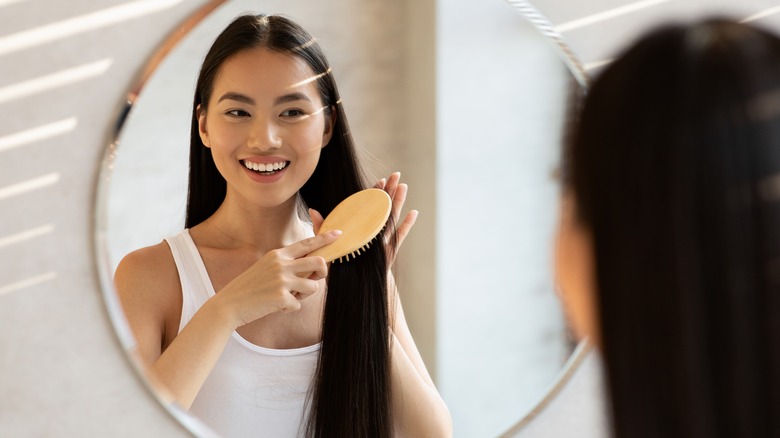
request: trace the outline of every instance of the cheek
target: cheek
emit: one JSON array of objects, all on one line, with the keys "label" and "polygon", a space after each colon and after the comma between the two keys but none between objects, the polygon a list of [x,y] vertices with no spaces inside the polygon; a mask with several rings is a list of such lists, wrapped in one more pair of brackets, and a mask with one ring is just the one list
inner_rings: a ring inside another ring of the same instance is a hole
[{"label": "cheek", "polygon": [[593,339],[596,335],[595,320],[593,273],[592,257],[587,236],[569,224],[563,223],[560,228],[557,236],[556,253],[556,277],[564,311],[572,327],[579,338],[589,337]]},{"label": "cheek", "polygon": [[225,176],[234,171],[235,155],[235,151],[239,149],[242,141],[242,136],[234,129],[227,129],[219,123],[210,122],[209,131],[210,149],[214,163],[221,175]]},{"label": "cheek", "polygon": [[310,124],[298,132],[299,141],[298,142],[302,147],[300,148],[302,152],[308,152],[314,150],[321,149],[323,146],[323,136],[324,122],[320,120],[315,123]]},{"label": "cheek", "polygon": [[312,124],[304,129],[298,129],[289,133],[288,139],[288,143],[295,152],[298,163],[304,167],[309,168],[313,171],[317,164],[323,148],[323,141],[322,132],[317,124]]},{"label": "cheek", "polygon": [[318,165],[322,149],[318,147],[312,148],[311,147],[305,151],[299,152],[298,157],[299,163],[304,170],[306,175],[306,179],[310,178],[313,173]]},{"label": "cheek", "polygon": [[210,139],[212,143],[212,147],[216,147],[222,149],[234,149],[242,140],[245,137],[241,130],[234,127],[228,127],[217,121],[211,122]]},{"label": "cheek", "polygon": [[307,181],[314,172],[318,164],[322,150],[321,145],[321,135],[316,137],[314,129],[297,130],[297,131],[288,137],[288,144],[294,152],[299,176]]}]

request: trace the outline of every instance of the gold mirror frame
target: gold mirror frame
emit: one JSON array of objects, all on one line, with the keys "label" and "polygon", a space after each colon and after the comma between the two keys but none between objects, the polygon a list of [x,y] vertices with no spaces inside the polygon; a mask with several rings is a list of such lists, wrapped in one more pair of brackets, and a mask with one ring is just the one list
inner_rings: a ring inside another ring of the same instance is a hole
[{"label": "gold mirror frame", "polygon": [[122,130],[140,92],[159,64],[179,43],[194,28],[227,0],[211,0],[188,17],[169,35],[156,52],[147,60],[121,106],[118,117],[102,160],[99,173],[94,214],[95,225],[94,244],[100,284],[106,308],[120,344],[125,351],[128,360],[145,388],[171,416],[181,424],[192,434],[199,437],[220,437],[204,424],[176,404],[170,396],[161,391],[161,386],[155,384],[148,373],[142,368],[141,361],[137,354],[136,342],[122,309],[119,299],[114,290],[108,251],[108,198],[111,178],[113,171]]}]

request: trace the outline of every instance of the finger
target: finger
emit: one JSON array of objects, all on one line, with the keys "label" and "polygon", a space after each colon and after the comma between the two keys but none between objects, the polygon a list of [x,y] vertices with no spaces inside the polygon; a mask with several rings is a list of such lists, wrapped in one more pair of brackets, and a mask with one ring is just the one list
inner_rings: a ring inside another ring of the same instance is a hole
[{"label": "finger", "polygon": [[299,279],[293,280],[289,283],[291,295],[297,299],[301,299],[309,296],[319,291],[319,282],[314,280],[305,279],[297,278]]},{"label": "finger", "polygon": [[393,172],[389,177],[385,186],[384,189],[390,196],[392,198],[397,188],[398,184],[400,180],[400,172]]},{"label": "finger", "polygon": [[396,234],[396,248],[400,247],[404,240],[411,230],[419,214],[418,210],[413,210],[408,213],[403,222],[397,229]]},{"label": "finger", "polygon": [[308,238],[295,243],[280,249],[279,253],[286,257],[296,259],[302,257],[311,252],[335,241],[343,233],[339,230],[331,230],[331,231]]},{"label": "finger", "polygon": [[312,280],[320,280],[328,277],[327,276],[327,275],[330,264],[326,262],[326,265],[324,269],[320,268],[320,269],[313,270],[307,278],[311,279]]},{"label": "finger", "polygon": [[392,209],[394,221],[396,223],[398,223],[403,206],[406,200],[407,195],[408,191],[408,186],[405,184],[399,184],[392,199]]},{"label": "finger", "polygon": [[285,284],[282,286],[286,291],[280,299],[276,306],[277,310],[285,311],[290,311],[297,310],[300,306],[296,298],[297,294],[295,290],[290,289],[289,284]]},{"label": "finger", "polygon": [[384,178],[382,178],[376,183],[374,187],[380,189],[384,189],[386,183],[386,179]]},{"label": "finger", "polygon": [[391,223],[395,224],[396,229],[387,228],[383,235],[385,243],[388,243],[393,236],[393,233],[396,233],[395,239],[397,239],[397,228],[399,225],[399,221],[402,209],[406,199],[408,191],[408,186],[405,184],[399,184],[395,190],[395,192],[392,198],[392,206],[391,211],[393,222]]},{"label": "finger", "polygon": [[324,220],[321,214],[317,211],[315,209],[309,208],[309,214],[312,221],[313,230],[315,234],[317,234]]},{"label": "finger", "polygon": [[314,279],[315,280],[326,277],[328,268],[324,258],[317,256],[312,257],[304,257],[293,260],[289,265],[291,270],[297,277]]},{"label": "finger", "polygon": [[279,312],[280,311],[284,313],[287,313],[295,311],[300,310],[301,306],[300,300],[306,297],[297,292],[291,291],[291,294],[295,299],[284,305],[279,308]]}]

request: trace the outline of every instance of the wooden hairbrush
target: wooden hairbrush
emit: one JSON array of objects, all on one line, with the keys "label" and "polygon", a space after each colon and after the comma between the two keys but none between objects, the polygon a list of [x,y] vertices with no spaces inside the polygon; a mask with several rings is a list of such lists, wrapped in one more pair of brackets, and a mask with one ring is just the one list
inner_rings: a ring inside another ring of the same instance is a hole
[{"label": "wooden hairbrush", "polygon": [[374,188],[359,191],[346,198],[333,209],[324,220],[317,234],[322,234],[332,230],[342,230],[342,235],[335,241],[312,252],[307,256],[322,256],[328,263],[337,260],[341,262],[353,259],[370,246],[371,241],[382,231],[391,212],[392,204],[390,196],[383,190]]}]

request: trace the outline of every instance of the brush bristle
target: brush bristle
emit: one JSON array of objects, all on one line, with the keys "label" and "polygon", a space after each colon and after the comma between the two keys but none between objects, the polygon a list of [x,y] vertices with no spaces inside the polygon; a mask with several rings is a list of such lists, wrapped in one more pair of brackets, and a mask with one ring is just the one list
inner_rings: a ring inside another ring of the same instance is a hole
[{"label": "brush bristle", "polygon": [[[334,260],[334,262],[343,263],[350,261],[350,256],[353,261],[360,255],[368,250],[374,240],[378,238],[375,236],[372,240],[365,244],[364,246],[359,248],[355,251],[351,253],[345,255],[339,258]],[[383,234],[380,231],[379,235]]]}]

